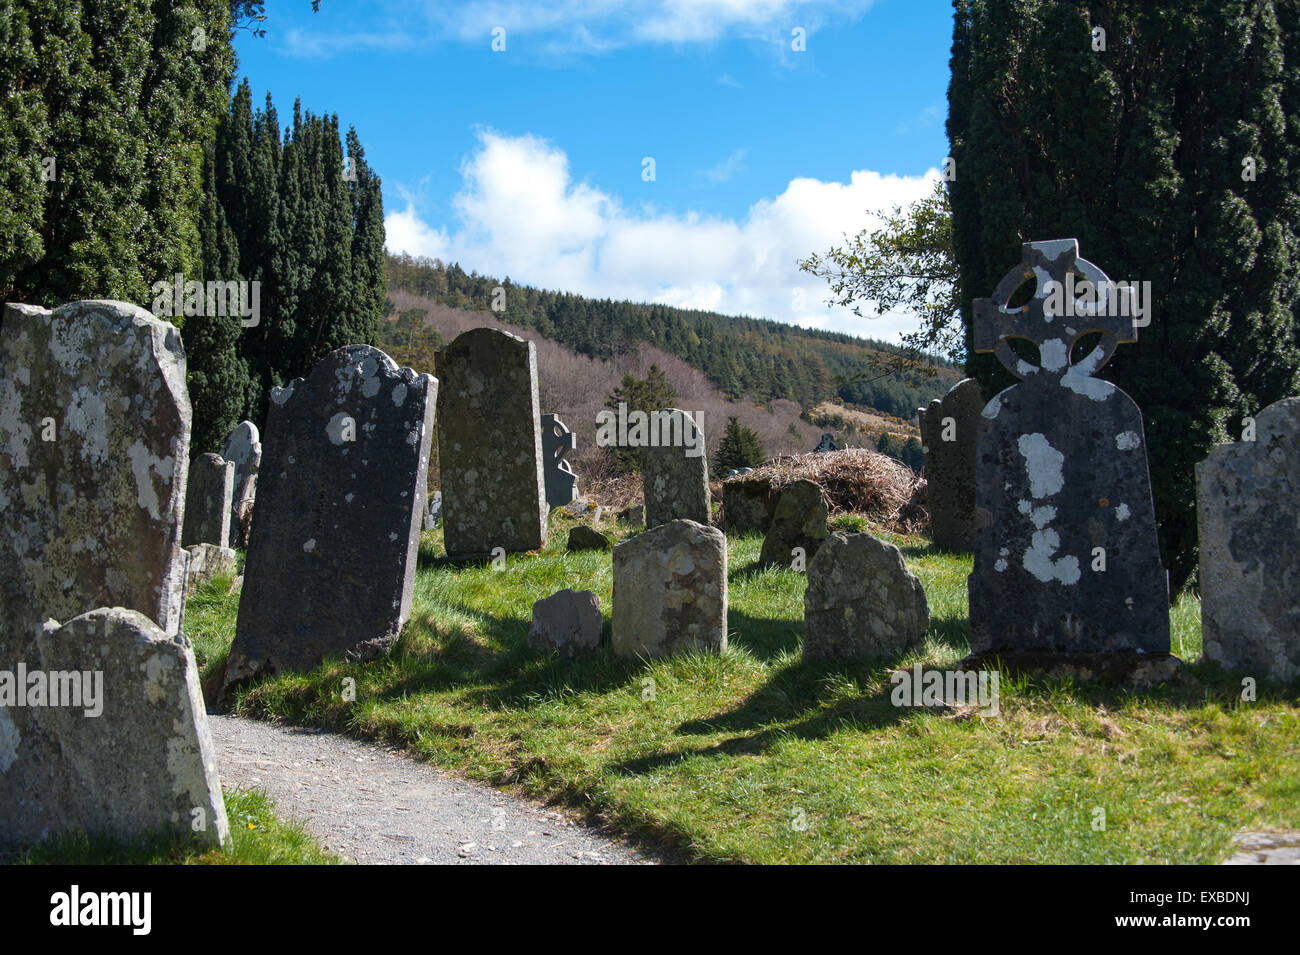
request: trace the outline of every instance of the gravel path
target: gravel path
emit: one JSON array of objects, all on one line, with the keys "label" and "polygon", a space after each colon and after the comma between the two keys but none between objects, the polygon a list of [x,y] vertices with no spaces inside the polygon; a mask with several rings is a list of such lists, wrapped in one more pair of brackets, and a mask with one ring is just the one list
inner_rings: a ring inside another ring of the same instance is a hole
[{"label": "gravel path", "polygon": [[208,714],[221,782],[226,787],[259,788],[274,800],[278,814],[300,820],[324,847],[362,864],[650,864],[659,861],[541,804],[439,771],[390,748],[316,730],[305,730],[214,714]]}]

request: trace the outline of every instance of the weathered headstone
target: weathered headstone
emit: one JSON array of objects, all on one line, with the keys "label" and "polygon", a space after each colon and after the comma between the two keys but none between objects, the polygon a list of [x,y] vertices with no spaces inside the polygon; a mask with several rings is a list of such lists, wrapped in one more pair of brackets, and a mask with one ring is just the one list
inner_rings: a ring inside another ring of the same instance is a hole
[{"label": "weathered headstone", "polygon": [[545,652],[554,650],[563,656],[572,657],[580,653],[599,650],[602,628],[598,597],[590,591],[574,591],[566,588],[533,604],[532,624],[527,639],[530,647]]},{"label": "weathered headstone", "polygon": [[640,454],[646,526],[650,528],[675,520],[689,520],[704,524],[711,523],[711,502],[708,481],[706,444],[703,431],[687,412],[675,408],[650,413],[650,429],[659,436],[656,446],[642,447]]},{"label": "weathered headstone", "polygon": [[722,487],[724,524],[729,532],[741,535],[757,530],[767,533],[779,500],[779,491],[775,490],[770,479],[761,477],[742,478],[724,481]]},{"label": "weathered headstone", "polygon": [[[1077,257],[1077,241],[1069,239],[1024,244],[1024,262],[1006,274],[990,299],[976,300],[975,351],[994,351],[1005,367],[1022,380],[991,399],[981,414],[978,442],[975,555],[969,582],[972,662],[983,655],[1106,654],[1141,651],[1169,658],[1168,580],[1160,561],[1140,410],[1129,396],[1108,381],[1093,377],[1121,343],[1137,340],[1132,317],[1115,314],[1118,291],[1095,265]],[[1052,304],[1053,282],[1064,288],[1069,273],[1079,274],[1103,292],[1099,302]],[[1039,345],[1041,366],[1019,359],[1009,343],[1015,337],[1031,339]],[[1074,345],[1090,332],[1101,333],[1098,345],[1076,364],[1069,363]],[[1037,292],[1022,308],[1007,305],[1019,285],[1037,278]]]},{"label": "weathered headstone", "polygon": [[797,569],[804,569],[829,535],[827,524],[829,512],[821,487],[814,481],[799,479],[782,487],[771,525],[766,534],[760,553],[760,563],[766,565],[793,566]]},{"label": "weathered headstone", "polygon": [[727,643],[727,584],[726,539],[721,530],[689,520],[675,520],[657,526],[616,545],[613,551],[613,589],[612,648],[615,655],[624,657],[651,656],[695,650],[725,650]]},{"label": "weathered headstone", "polygon": [[185,595],[190,597],[206,580],[219,573],[233,573],[237,565],[237,554],[232,548],[205,543],[187,546],[188,566],[185,584]]},{"label": "weathered headstone", "polygon": [[235,469],[233,485],[231,516],[231,547],[246,547],[255,500],[257,477],[260,467],[262,451],[260,433],[256,425],[250,421],[244,420],[231,432],[222,448],[221,457],[233,463]]},{"label": "weathered headstone", "polygon": [[232,502],[235,472],[235,465],[212,453],[205,453],[192,459],[189,465],[182,543],[186,547],[200,543],[208,543],[223,547],[230,546]]},{"label": "weathered headstone", "polygon": [[[69,620],[102,606],[139,610],[170,636],[179,632],[187,558],[181,543],[191,415],[184,357],[179,331],[132,304],[86,300],[52,310],[10,303],[0,323],[0,590],[0,668],[40,668],[38,640],[46,618]],[[0,710],[0,764],[9,764],[0,774],[0,841],[38,837],[48,822],[10,809],[48,783],[47,775],[59,761],[60,741],[33,716],[41,711],[20,707]]]},{"label": "weathered headstone", "polygon": [[37,640],[39,670],[49,678],[47,703],[38,713],[44,730],[58,742],[57,753],[32,764],[35,754],[23,746],[23,740],[5,732],[6,710],[0,708],[0,768],[6,776],[16,768],[33,784],[5,805],[3,828],[18,823],[12,834],[29,839],[66,830],[130,840],[164,830],[211,847],[229,842],[229,829],[194,658],[189,644],[170,637],[143,615],[120,607],[95,609],[61,625],[49,620]]},{"label": "weathered headstone", "polygon": [[866,533],[835,532],[825,541],[807,567],[808,584],[805,593],[805,634],[802,655],[807,659],[886,655],[921,647],[930,623],[927,599],[919,580],[907,569],[899,549]]},{"label": "weathered headstone", "polygon": [[440,383],[438,418],[439,462],[444,504],[444,542],[449,557],[482,557],[499,548],[514,553],[539,549],[546,543],[548,507],[546,502],[535,349],[533,343],[495,328],[474,328],[460,335],[435,357]]},{"label": "weathered headstone", "polygon": [[576,447],[577,438],[555,414],[542,414],[541,419],[545,490],[548,507],[552,509],[569,505],[578,497],[577,477],[565,456]]},{"label": "weathered headstone", "polygon": [[612,545],[609,539],[602,533],[586,525],[576,525],[570,529],[566,546],[566,550],[570,552],[588,550],[610,550]]},{"label": "weathered headstone", "polygon": [[975,379],[964,379],[956,384],[944,395],[917,412],[924,454],[924,473],[927,483],[927,500],[932,539],[937,546],[951,550],[967,552],[974,549],[974,528],[976,450],[978,423],[985,403]]},{"label": "weathered headstone", "polygon": [[426,531],[434,529],[442,524],[442,494],[440,490],[428,495],[428,502],[424,514],[422,529]]},{"label": "weathered headstone", "polygon": [[366,345],[350,345],[330,353],[308,376],[271,391],[256,506],[255,529],[248,551],[236,630],[225,677],[225,688],[259,674],[314,667],[330,652],[357,659],[375,656],[392,646],[409,614],[426,493],[427,468],[438,380],[405,368],[400,370],[384,352]]},{"label": "weathered headstone", "polygon": [[1300,472],[1300,397],[1290,397],[1268,406],[1256,416],[1250,439],[1215,446],[1207,457],[1196,465],[1202,631],[1205,656],[1227,669],[1264,676],[1286,682],[1300,676]]},{"label": "weathered headstone", "polygon": [[842,450],[835,442],[832,433],[823,433],[819,443],[813,450],[816,453],[821,453]]}]

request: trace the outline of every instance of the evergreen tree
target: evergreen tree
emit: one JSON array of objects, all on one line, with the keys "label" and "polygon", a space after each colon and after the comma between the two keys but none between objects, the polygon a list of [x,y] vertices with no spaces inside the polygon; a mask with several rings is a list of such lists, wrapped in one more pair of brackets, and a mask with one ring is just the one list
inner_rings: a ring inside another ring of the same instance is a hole
[{"label": "evergreen tree", "polygon": [[[1019,261],[1023,241],[1077,236],[1081,253],[1115,279],[1152,282],[1153,315],[1135,345],[1122,346],[1101,374],[1125,390],[1142,408],[1163,557],[1175,594],[1194,572],[1196,557],[1194,466],[1215,442],[1237,436],[1241,418],[1300,388],[1295,309],[1300,303],[1300,160],[1300,44],[1297,0],[1191,0],[1164,6],[1129,0],[1082,5],[1066,0],[955,0],[948,129],[955,172],[950,193],[959,294],[969,350],[972,300],[990,294],[1000,277]],[[967,368],[990,394],[1014,382],[990,355],[969,356]],[[1105,50],[1097,50],[1094,27],[1105,30]]]},{"label": "evergreen tree", "polygon": [[[672,408],[677,402],[677,391],[667,380],[662,370],[656,364],[652,364],[645,379],[639,379],[630,373],[625,373],[621,383],[606,400],[606,407],[618,412],[620,404],[625,404],[627,412],[638,411],[650,412]],[[628,473],[639,469],[638,449],[633,448],[613,447],[610,452],[617,472]]]},{"label": "evergreen tree", "polygon": [[748,467],[757,467],[765,461],[767,456],[755,431],[740,423],[737,416],[729,416],[727,425],[716,455],[716,464],[718,473],[723,474],[733,469]]}]

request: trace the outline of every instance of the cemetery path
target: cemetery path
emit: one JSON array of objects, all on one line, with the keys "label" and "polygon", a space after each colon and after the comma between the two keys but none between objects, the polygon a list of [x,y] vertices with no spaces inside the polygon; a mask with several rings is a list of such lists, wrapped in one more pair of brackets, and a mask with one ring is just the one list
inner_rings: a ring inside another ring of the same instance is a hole
[{"label": "cemetery path", "polygon": [[393,749],[318,730],[307,730],[209,713],[208,718],[222,784],[228,788],[258,788],[274,800],[278,815],[296,819],[329,850],[362,864],[652,864],[658,860],[544,805],[434,768]]}]

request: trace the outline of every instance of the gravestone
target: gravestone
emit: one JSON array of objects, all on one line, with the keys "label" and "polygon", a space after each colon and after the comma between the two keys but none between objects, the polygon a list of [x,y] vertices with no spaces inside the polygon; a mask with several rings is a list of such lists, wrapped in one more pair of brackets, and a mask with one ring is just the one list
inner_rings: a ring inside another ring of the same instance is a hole
[{"label": "gravestone", "polygon": [[920,648],[929,626],[928,602],[919,580],[907,569],[899,549],[866,533],[834,532],[825,542],[807,566],[808,585],[805,591],[805,633],[802,656],[808,659],[887,655]]},{"label": "gravestone", "polygon": [[201,543],[210,543],[222,548],[230,545],[232,502],[235,472],[235,465],[216,454],[206,453],[192,459],[189,466],[182,542],[185,547]]},{"label": "gravestone", "polygon": [[588,550],[610,550],[612,545],[608,537],[597,530],[586,525],[577,525],[570,529],[565,550],[572,552]]},{"label": "gravestone", "polygon": [[711,523],[711,502],[708,481],[705,435],[688,413],[679,409],[667,409],[650,413],[650,427],[659,437],[657,446],[642,447],[640,451],[646,527],[650,528],[675,520],[689,520],[704,524]]},{"label": "gravestone", "polygon": [[578,496],[577,476],[564,458],[572,450],[576,448],[576,437],[555,414],[543,414],[541,418],[545,492],[548,508],[562,507],[571,504]]},{"label": "gravestone", "polygon": [[1268,406],[1255,417],[1253,439],[1217,445],[1196,467],[1202,631],[1205,657],[1228,669],[1289,682],[1300,675],[1300,550],[1297,546],[1300,500],[1300,397],[1290,397]]},{"label": "gravestone", "polygon": [[233,549],[206,543],[187,546],[188,564],[184,592],[188,599],[205,581],[219,573],[233,573],[237,566],[237,554]]},{"label": "gravestone", "polygon": [[616,545],[613,551],[613,587],[612,650],[617,657],[653,656],[697,650],[724,650],[727,645],[727,585],[726,538],[720,530],[688,520],[675,520],[657,526]]},{"label": "gravestone", "polygon": [[[1008,370],[1023,380],[994,396],[981,413],[977,448],[974,569],[968,580],[972,663],[989,656],[1060,654],[1122,654],[1130,661],[1136,651],[1169,659],[1168,588],[1158,549],[1141,413],[1131,398],[1113,384],[1092,376],[1107,362],[1120,342],[1137,341],[1132,316],[1113,314],[1117,291],[1096,265],[1077,257],[1077,241],[1067,239],[1024,244],[1024,261],[1001,280],[992,298],[976,300],[974,346],[978,352],[994,352]],[[1058,309],[1049,297],[1050,283],[1065,283],[1069,273],[1079,274],[1106,293],[1091,306],[1081,299]],[[1016,336],[1038,343],[1041,366],[1019,359],[1009,343]],[[1075,344],[1091,331],[1101,333],[1097,347],[1075,364],[1069,361]],[[1037,279],[1037,291],[1024,307],[1007,305],[1021,284]]]},{"label": "gravestone", "polygon": [[760,477],[741,478],[725,480],[722,487],[724,525],[729,532],[741,535],[757,530],[767,533],[779,500],[779,491],[774,489],[770,478]]},{"label": "gravestone", "polygon": [[[41,666],[37,642],[46,618],[68,620],[101,607],[123,607],[141,612],[171,637],[179,633],[187,558],[181,546],[191,415],[184,354],[178,330],[134,305],[108,301],[84,301],[50,310],[10,303],[0,323],[0,577],[0,669]],[[19,707],[0,711],[0,764],[9,764],[0,775],[0,841],[38,838],[51,819],[8,810],[48,783],[49,768],[58,765],[60,742],[36,717],[40,711]]]},{"label": "gravestone", "polygon": [[569,657],[599,649],[602,629],[598,598],[590,591],[576,591],[566,589],[533,603],[532,623],[527,639],[529,647],[543,652],[556,651],[562,656]]},{"label": "gravestone", "polygon": [[425,531],[437,528],[442,522],[442,491],[436,491],[428,496],[422,527]]},{"label": "gravestone", "polygon": [[823,433],[819,444],[813,449],[814,453],[821,453],[842,450],[835,442],[832,433]]},{"label": "gravestone", "polygon": [[[829,535],[827,524],[829,513],[821,487],[814,481],[802,479],[792,482],[781,488],[777,505],[760,552],[760,564],[786,566],[797,565],[795,569],[803,570]],[[795,555],[796,549],[802,550],[802,555]]]},{"label": "gravestone", "polygon": [[306,377],[272,390],[267,419],[253,533],[247,555],[237,623],[222,692],[255,675],[312,668],[331,652],[365,660],[386,651],[396,640],[410,611],[419,537],[425,508],[427,469],[438,380],[407,368],[399,369],[384,352],[367,345],[348,345],[329,354]]},{"label": "gravestone", "polygon": [[925,408],[917,411],[924,456],[924,473],[927,483],[927,502],[933,543],[948,550],[968,552],[974,547],[974,524],[976,452],[978,422],[985,403],[975,379],[965,379],[955,385],[941,398],[936,398]]},{"label": "gravestone", "polygon": [[462,334],[435,356],[440,383],[438,418],[439,461],[444,505],[444,543],[450,557],[483,557],[500,547],[508,553],[541,549],[546,542],[548,507],[546,502],[535,349],[533,343],[495,328],[474,328]]},{"label": "gravestone", "polygon": [[[62,704],[43,707],[40,717],[46,731],[58,741],[57,757],[21,768],[37,784],[6,805],[4,815],[22,818],[25,828],[41,827],[48,833],[66,830],[132,840],[163,830],[210,847],[229,843],[229,829],[194,656],[188,641],[170,638],[142,613],[120,608],[98,608],[61,625],[50,619],[37,639],[40,669],[49,676],[52,695],[57,673],[62,688],[72,691]],[[33,755],[29,750],[16,754],[0,741],[0,767],[6,774]]]},{"label": "gravestone", "polygon": [[262,450],[259,429],[250,421],[244,420],[230,433],[221,451],[221,457],[233,463],[235,471],[233,485],[231,515],[231,547],[246,548],[255,499],[257,476],[260,469]]}]

